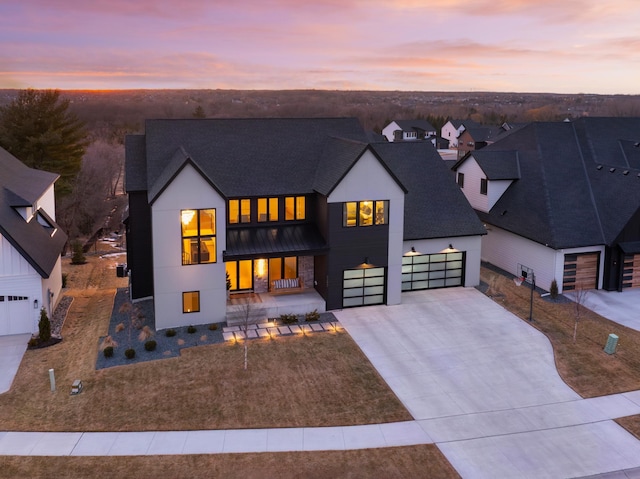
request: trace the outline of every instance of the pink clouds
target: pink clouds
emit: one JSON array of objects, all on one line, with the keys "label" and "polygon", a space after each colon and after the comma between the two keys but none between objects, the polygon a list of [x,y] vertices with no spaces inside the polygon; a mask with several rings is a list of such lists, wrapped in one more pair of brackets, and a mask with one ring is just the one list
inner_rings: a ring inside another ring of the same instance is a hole
[{"label": "pink clouds", "polygon": [[0,3],[0,87],[73,88],[98,88],[339,88],[362,89],[494,89],[520,91],[552,91],[618,93],[639,93],[640,65],[635,60],[640,43],[640,7],[635,0],[435,0],[318,0],[311,2],[296,0],[176,1],[164,0],[71,2],[67,0],[11,0]]}]

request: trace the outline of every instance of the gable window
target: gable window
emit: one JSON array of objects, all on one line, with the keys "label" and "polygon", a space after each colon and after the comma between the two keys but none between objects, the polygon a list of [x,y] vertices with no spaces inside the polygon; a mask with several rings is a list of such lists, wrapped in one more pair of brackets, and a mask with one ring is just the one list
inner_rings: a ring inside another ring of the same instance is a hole
[{"label": "gable window", "polygon": [[251,221],[251,203],[250,199],[232,199],[228,201],[228,206],[229,224],[248,223]]},{"label": "gable window", "polygon": [[189,209],[181,211],[182,256],[182,264],[185,265],[211,263],[216,263],[216,209]]},{"label": "gable window", "polygon": [[388,223],[388,200],[366,200],[357,202],[345,202],[343,208],[343,226],[347,227],[358,226],[362,226],[383,225]]},{"label": "gable window", "polygon": [[285,221],[304,220],[306,217],[306,200],[304,196],[296,196],[294,197],[285,197]]},{"label": "gable window", "polygon": [[279,203],[278,198],[258,198],[257,203],[257,208],[258,222],[271,222],[278,221],[278,213]]},{"label": "gable window", "polygon": [[485,195],[487,195],[488,183],[486,178],[481,178],[480,183],[480,194]]},{"label": "gable window", "polygon": [[200,295],[199,291],[192,291],[188,292],[182,292],[183,313],[191,313],[200,311]]},{"label": "gable window", "polygon": [[457,181],[457,183],[460,188],[464,188],[464,173],[458,172]]}]

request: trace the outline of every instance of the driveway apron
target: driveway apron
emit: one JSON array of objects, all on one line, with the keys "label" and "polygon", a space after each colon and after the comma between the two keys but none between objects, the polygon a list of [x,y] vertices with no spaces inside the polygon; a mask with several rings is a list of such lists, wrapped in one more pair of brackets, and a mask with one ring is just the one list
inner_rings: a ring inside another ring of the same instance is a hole
[{"label": "driveway apron", "polygon": [[607,401],[584,400],[563,382],[556,370],[551,344],[544,335],[473,288],[453,288],[403,294],[401,305],[347,309],[334,313],[401,401],[462,476],[472,478],[519,477],[578,477],[640,467],[640,442],[610,419],[618,416],[615,410],[624,410],[623,415],[640,412],[640,401],[634,396],[613,397]]}]

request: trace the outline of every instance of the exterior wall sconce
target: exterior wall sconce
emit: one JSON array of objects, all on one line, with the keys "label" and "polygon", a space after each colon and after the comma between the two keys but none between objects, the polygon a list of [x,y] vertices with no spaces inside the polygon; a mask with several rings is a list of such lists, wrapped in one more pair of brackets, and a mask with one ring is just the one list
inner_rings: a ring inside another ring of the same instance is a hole
[{"label": "exterior wall sconce", "polygon": [[447,248],[439,252],[442,253],[452,253],[459,252],[459,250],[455,249],[451,243],[450,243]]},{"label": "exterior wall sconce", "polygon": [[39,305],[38,299],[35,299],[33,303],[33,305],[34,309],[38,309],[38,305]]}]

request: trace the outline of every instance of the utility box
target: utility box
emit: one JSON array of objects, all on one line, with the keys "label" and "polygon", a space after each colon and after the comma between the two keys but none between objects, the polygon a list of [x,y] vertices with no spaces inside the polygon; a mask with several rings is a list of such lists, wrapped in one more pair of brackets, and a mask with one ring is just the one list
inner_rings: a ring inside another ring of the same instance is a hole
[{"label": "utility box", "polygon": [[116,268],[117,272],[117,277],[126,277],[126,273],[127,265],[125,264],[118,264]]},{"label": "utility box", "polygon": [[75,395],[79,394],[82,390],[83,388],[82,381],[78,379],[77,379],[73,382],[71,390],[71,395]]},{"label": "utility box", "polygon": [[619,337],[615,334],[609,334],[607,342],[605,347],[604,350],[607,354],[613,354],[615,353]]}]

